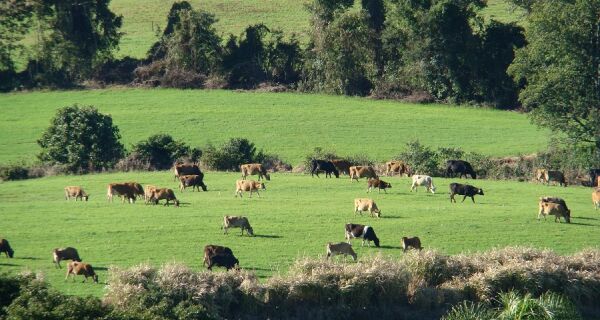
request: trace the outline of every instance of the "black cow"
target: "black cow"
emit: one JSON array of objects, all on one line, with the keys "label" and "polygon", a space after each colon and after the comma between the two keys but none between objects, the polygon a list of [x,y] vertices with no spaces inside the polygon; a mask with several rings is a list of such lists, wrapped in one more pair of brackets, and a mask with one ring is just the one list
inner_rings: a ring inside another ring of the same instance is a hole
[{"label": "black cow", "polygon": [[351,223],[345,225],[345,236],[348,243],[350,243],[350,239],[355,238],[363,238],[362,245],[364,246],[366,240],[369,247],[370,245],[370,241],[373,241],[376,247],[380,247],[380,242],[375,233],[372,227],[359,224],[349,224]]},{"label": "black cow", "polygon": [[464,196],[462,201],[463,203],[467,196],[471,198],[474,204],[474,195],[478,194],[480,195],[484,195],[484,193],[482,189],[474,187],[475,186],[469,185],[465,185],[457,183],[451,183],[450,186],[450,201],[456,203],[456,201],[454,197],[456,194]]},{"label": "black cow", "polygon": [[567,211],[571,211],[568,208],[564,199],[557,197],[543,197],[539,199],[543,202],[549,202],[559,204],[563,206]]},{"label": "black cow", "polygon": [[472,179],[476,179],[476,174],[472,167],[470,163],[462,160],[448,160],[446,163],[446,177],[455,177],[457,173],[461,179],[463,176],[466,178],[468,173]]},{"label": "black cow", "polygon": [[337,177],[335,178],[339,178],[339,172],[331,161],[323,160],[312,160],[311,163],[311,176],[315,175],[316,173],[317,177],[319,177],[318,172],[323,170],[326,174],[326,179],[328,175],[330,178],[332,173]]},{"label": "black cow", "polygon": [[229,254],[221,254],[213,256],[209,259],[207,268],[212,271],[212,266],[223,267],[227,269],[227,270],[234,269],[239,269],[239,263],[238,259],[234,256]]},{"label": "black cow", "polygon": [[589,172],[590,180],[592,188],[593,187],[600,187],[600,181],[599,183],[598,178],[600,175],[600,169],[590,169]]},{"label": "black cow", "polygon": [[14,250],[11,247],[7,239],[0,239],[0,253],[4,252],[7,257],[12,258],[13,258],[14,254]]}]

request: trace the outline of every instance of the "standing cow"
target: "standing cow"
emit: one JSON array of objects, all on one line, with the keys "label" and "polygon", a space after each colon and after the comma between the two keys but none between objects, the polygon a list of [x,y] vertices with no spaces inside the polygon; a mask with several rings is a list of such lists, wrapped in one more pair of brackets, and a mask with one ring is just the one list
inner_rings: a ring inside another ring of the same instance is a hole
[{"label": "standing cow", "polygon": [[540,199],[539,204],[539,208],[538,221],[542,215],[546,221],[546,215],[555,215],[555,222],[560,223],[560,218],[563,217],[567,223],[570,223],[571,211],[568,209],[564,200],[560,198],[553,198],[545,197]]},{"label": "standing cow", "polygon": [[427,191],[432,192],[430,193],[435,194],[436,187],[434,185],[430,176],[424,175],[413,175],[412,178],[412,182],[411,191],[416,190],[418,191],[417,187],[420,186],[425,186]]},{"label": "standing cow", "polygon": [[476,174],[469,162],[461,160],[448,160],[446,163],[446,177],[454,177],[459,174],[459,179],[463,177],[467,178],[467,174],[471,176],[472,179],[476,179]]},{"label": "standing cow", "polygon": [[203,180],[204,174],[201,173],[200,175],[185,175],[179,176],[180,184],[180,191],[184,191],[187,187],[192,187],[192,191],[194,191],[194,189],[197,189],[199,192],[201,187],[203,191],[207,191],[207,187],[204,183]]},{"label": "standing cow", "polygon": [[336,255],[344,255],[345,258],[349,254],[353,259],[355,262],[357,259],[357,255],[352,248],[352,245],[348,243],[342,242],[340,243],[335,244],[331,243],[328,243],[326,247],[326,254],[327,259],[328,259],[335,256]]},{"label": "standing cow", "polygon": [[364,211],[369,211],[371,217],[375,217],[380,218],[381,214],[380,210],[372,199],[362,198],[357,198],[354,202],[355,215],[360,212],[362,213]]},{"label": "standing cow", "polygon": [[5,253],[5,254],[7,258],[13,258],[14,254],[14,250],[11,247],[7,239],[0,239],[0,253]]},{"label": "standing cow", "polygon": [[600,209],[600,187],[597,187],[592,193],[592,201],[594,205],[596,210]]},{"label": "standing cow", "polygon": [[352,164],[349,161],[341,159],[333,159],[331,161],[335,167],[339,172],[344,174],[349,175],[349,169]]},{"label": "standing cow", "polygon": [[89,195],[79,186],[68,186],[64,188],[65,194],[65,198],[67,201],[74,197],[76,202],[78,198],[82,201],[85,199],[85,201],[88,201],[89,197]]},{"label": "standing cow", "polygon": [[560,171],[555,170],[537,169],[535,175],[536,180],[540,182],[545,183],[549,185],[551,181],[555,181],[556,182],[560,185],[564,187],[566,187],[567,186],[566,179],[563,173]]},{"label": "standing cow", "polygon": [[349,168],[350,172],[350,178],[352,183],[355,179],[358,183],[358,179],[362,178],[366,178],[368,179],[373,178],[377,179],[378,177],[373,167],[369,166],[353,166]]},{"label": "standing cow", "polygon": [[405,174],[410,177],[410,168],[403,161],[393,160],[392,161],[386,162],[386,175],[391,176],[389,175],[397,174],[401,176]]},{"label": "standing cow", "polygon": [[388,188],[392,188],[392,185],[389,183],[379,179],[375,179],[371,178],[372,179],[369,179],[367,184],[368,186],[367,193],[372,192],[370,191],[374,188],[378,188],[378,193],[380,193],[380,190],[384,190],[385,193],[387,193],[386,189]]},{"label": "standing cow", "polygon": [[420,251],[423,249],[421,245],[421,241],[420,241],[419,237],[402,237],[401,241],[401,245],[403,249],[403,252],[406,252],[409,248],[413,248],[416,249]]},{"label": "standing cow", "polygon": [[236,187],[235,196],[239,195],[241,199],[244,191],[246,192],[250,192],[250,198],[252,197],[252,193],[255,192],[258,196],[260,199],[260,195],[258,191],[259,189],[266,190],[266,187],[264,183],[256,181],[250,180],[237,180],[236,183]]},{"label": "standing cow", "polygon": [[458,194],[458,195],[462,195],[464,196],[462,201],[463,203],[466,198],[467,197],[471,197],[471,198],[474,204],[474,196],[477,195],[484,195],[483,189],[477,188],[471,185],[465,185],[457,183],[452,183],[449,185],[450,189],[450,201],[456,203],[454,196]]},{"label": "standing cow", "polygon": [[335,166],[331,161],[323,160],[312,160],[311,163],[311,176],[315,175],[319,178],[319,171],[321,171],[325,172],[326,176],[331,178],[331,174],[333,173],[337,179],[338,177],[339,179],[339,172]]},{"label": "standing cow", "polygon": [[248,219],[246,217],[236,216],[224,216],[224,222],[223,220],[222,230],[223,228],[225,234],[227,234],[228,229],[231,228],[241,228],[241,234],[242,236],[245,230],[249,236],[253,236],[253,229],[250,224]]},{"label": "standing cow", "polygon": [[174,180],[176,181],[180,176],[187,175],[203,175],[198,165],[194,164],[177,164],[173,166],[174,176]]},{"label": "standing cow", "polygon": [[98,277],[94,271],[93,267],[89,264],[77,261],[73,261],[68,264],[67,269],[67,273],[65,279],[66,281],[71,274],[73,281],[76,275],[83,275],[85,278],[83,282],[87,282],[88,277],[91,277],[95,283],[98,283]]},{"label": "standing cow", "polygon": [[259,182],[262,178],[266,178],[267,181],[270,181],[270,176],[267,172],[267,171],[263,166],[262,164],[258,163],[253,163],[251,164],[243,164],[240,166],[241,174],[243,180],[246,180],[247,176],[250,175],[258,175],[258,178]]},{"label": "standing cow", "polygon": [[168,206],[169,205],[169,201],[173,201],[175,207],[179,207],[180,203],[178,199],[176,197],[172,189],[164,188],[156,188],[151,194],[150,199],[149,201],[155,205],[161,200],[166,200],[164,206]]},{"label": "standing cow", "polygon": [[345,237],[349,245],[352,238],[363,238],[362,245],[363,247],[366,241],[370,248],[370,241],[373,241],[376,247],[380,247],[380,242],[378,238],[375,233],[374,229],[372,227],[359,224],[353,224],[349,223],[345,225]]}]

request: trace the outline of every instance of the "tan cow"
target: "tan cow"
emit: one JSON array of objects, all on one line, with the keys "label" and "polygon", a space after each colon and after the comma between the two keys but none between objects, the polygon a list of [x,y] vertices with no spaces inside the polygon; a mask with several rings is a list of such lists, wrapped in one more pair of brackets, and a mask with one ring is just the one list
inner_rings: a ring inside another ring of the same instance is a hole
[{"label": "tan cow", "polygon": [[351,164],[349,161],[340,159],[333,159],[331,161],[336,169],[341,173],[348,175],[350,174],[350,170]]},{"label": "tan cow", "polygon": [[570,223],[570,209],[566,208],[566,204],[562,203],[551,202],[547,201],[546,202],[544,198],[540,198],[539,205],[538,221],[542,215],[546,221],[546,215],[555,215],[555,222],[560,222],[560,218],[563,217],[567,223]]},{"label": "tan cow", "polygon": [[374,217],[380,218],[381,214],[380,210],[372,199],[364,198],[358,198],[354,200],[355,216],[360,210],[361,214],[364,211],[369,211],[370,215]]},{"label": "tan cow", "polygon": [[270,176],[264,168],[261,163],[252,163],[250,164],[244,164],[240,166],[241,174],[243,180],[246,180],[247,176],[250,175],[258,175],[258,179],[259,181],[264,177],[268,181],[270,181]]},{"label": "tan cow", "polygon": [[600,187],[598,188],[596,188],[592,193],[592,200],[596,210],[600,209]]},{"label": "tan cow", "polygon": [[266,188],[265,184],[257,181],[249,180],[237,180],[236,183],[236,187],[235,196],[239,195],[241,199],[243,191],[250,192],[250,199],[251,197],[253,192],[257,192],[256,193],[260,199],[260,195],[258,191],[259,189],[266,190]]},{"label": "tan cow", "polygon": [[401,245],[403,249],[404,253],[405,252],[411,247],[418,250],[422,250],[421,242],[419,238],[420,237],[410,237],[412,238],[406,237],[402,237],[401,241]]},{"label": "tan cow", "polygon": [[398,174],[401,176],[405,174],[410,177],[410,170],[408,166],[403,161],[393,160],[386,163],[386,175],[389,176],[394,174]]},{"label": "tan cow", "polygon": [[435,194],[436,187],[434,185],[430,176],[424,175],[413,175],[412,178],[412,182],[411,191],[416,190],[418,191],[417,187],[420,186],[425,186],[427,191],[432,192],[430,193]]},{"label": "tan cow", "polygon": [[228,229],[231,228],[241,228],[241,234],[242,236],[245,229],[246,231],[249,236],[253,236],[253,229],[250,224],[248,219],[246,217],[236,216],[224,216],[224,219],[222,229],[223,229],[225,234],[227,234]]},{"label": "tan cow", "polygon": [[328,243],[326,247],[327,259],[328,259],[335,256],[336,255],[344,255],[344,257],[348,255],[352,257],[355,262],[357,259],[357,255],[352,248],[352,245],[348,243],[344,242],[341,242],[336,244],[330,243]]},{"label": "tan cow", "polygon": [[165,206],[169,205],[169,201],[173,201],[175,206],[178,207],[180,203],[178,199],[176,198],[174,193],[172,189],[164,188],[157,188],[151,193],[149,201],[156,205],[157,203],[158,205],[159,200],[166,200]]},{"label": "tan cow", "polygon": [[79,186],[68,186],[64,188],[65,193],[65,197],[67,201],[71,198],[74,197],[76,202],[78,198],[82,201],[85,199],[85,201],[88,201],[89,195]]},{"label": "tan cow", "polygon": [[566,179],[563,173],[563,172],[555,170],[537,169],[535,175],[536,180],[543,183],[550,184],[551,181],[557,182],[561,186],[565,187],[567,186]]},{"label": "tan cow", "polygon": [[202,174],[200,169],[199,169],[198,165],[194,164],[177,164],[173,166],[174,176],[174,180],[176,181],[180,176],[187,175],[200,175]]},{"label": "tan cow", "polygon": [[130,203],[134,203],[138,195],[143,197],[145,193],[143,188],[140,183],[132,182],[126,182],[124,183],[112,183],[108,185],[107,190],[107,195],[108,201],[113,202],[113,196],[116,195],[122,197],[122,202],[124,203],[126,197]]},{"label": "tan cow", "polygon": [[76,275],[83,275],[86,279],[82,282],[87,282],[87,277],[91,277],[95,283],[98,283],[98,277],[95,273],[93,267],[89,264],[77,261],[73,261],[68,264],[67,269],[67,273],[65,279],[66,281],[71,274],[74,280]]},{"label": "tan cow", "polygon": [[145,203],[149,203],[152,194],[157,188],[156,186],[152,185],[146,185],[144,188],[144,199]]},{"label": "tan cow", "polygon": [[373,167],[369,166],[353,166],[349,168],[351,181],[356,180],[357,182],[359,178],[378,178],[378,176],[375,171]]}]

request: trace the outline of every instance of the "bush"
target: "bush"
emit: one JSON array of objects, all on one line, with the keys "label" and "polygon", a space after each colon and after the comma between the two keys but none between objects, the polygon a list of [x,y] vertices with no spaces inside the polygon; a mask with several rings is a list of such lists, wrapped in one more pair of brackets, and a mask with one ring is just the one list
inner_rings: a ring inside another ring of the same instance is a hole
[{"label": "bush", "polygon": [[27,179],[29,176],[29,168],[26,167],[22,165],[7,165],[9,166],[4,166],[0,167],[0,179],[7,181],[8,180],[18,180]]},{"label": "bush", "polygon": [[335,151],[328,150],[324,150],[320,147],[315,147],[312,153],[307,155],[303,163],[305,173],[310,173],[311,169],[311,164],[312,160],[328,160],[339,159],[339,157],[335,152]]},{"label": "bush", "polygon": [[69,172],[89,172],[112,167],[124,155],[124,146],[119,142],[120,136],[118,127],[114,125],[110,116],[102,114],[93,106],[85,106],[81,107],[76,104],[72,106],[60,109],[52,120],[50,126],[38,141],[42,151],[38,156],[40,160],[49,164],[64,164]]},{"label": "bush", "polygon": [[126,163],[132,164],[133,166],[149,164],[149,169],[159,170],[170,169],[175,161],[180,158],[186,157],[190,157],[196,160],[203,154],[199,149],[192,149],[183,142],[174,140],[170,135],[164,134],[157,134],[150,137],[146,140],[141,141],[134,145],[132,149],[132,154],[129,156],[127,161],[120,165],[127,167]]},{"label": "bush", "polygon": [[247,139],[243,138],[233,138],[218,148],[212,145],[208,145],[205,149],[202,155],[201,160],[204,165],[214,170],[228,170],[238,171],[241,164],[252,163],[261,163],[266,158],[262,151],[257,151],[255,145]]},{"label": "bush", "polygon": [[414,174],[437,175],[438,171],[437,154],[427,146],[423,145],[417,140],[406,143],[406,150],[400,153],[396,158],[404,161],[410,166]]}]

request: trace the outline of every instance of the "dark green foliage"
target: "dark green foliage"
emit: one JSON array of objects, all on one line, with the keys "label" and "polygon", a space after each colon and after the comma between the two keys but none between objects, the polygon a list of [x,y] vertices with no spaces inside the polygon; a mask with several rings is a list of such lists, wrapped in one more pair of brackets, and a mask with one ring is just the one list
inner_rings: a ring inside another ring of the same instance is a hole
[{"label": "dark green foliage", "polygon": [[[23,48],[20,42],[25,35],[30,25],[34,7],[32,2],[26,1],[0,1],[0,72],[14,71],[15,66],[12,59],[14,52]],[[0,89],[5,79],[2,74],[0,82]]]},{"label": "dark green foliage", "polygon": [[38,141],[42,151],[38,157],[44,162],[51,164],[64,164],[70,172],[89,172],[111,167],[124,155],[124,146],[119,142],[120,136],[118,127],[114,125],[110,116],[99,113],[95,107],[74,105],[60,109],[52,120],[50,126]]},{"label": "dark green foliage", "polygon": [[18,180],[27,179],[29,176],[29,169],[26,167],[22,165],[7,165],[9,166],[4,166],[0,167],[0,179],[5,180]]},{"label": "dark green foliage", "polygon": [[238,171],[241,164],[252,163],[261,163],[265,156],[262,151],[257,151],[255,145],[247,139],[243,138],[233,138],[218,148],[212,145],[205,146],[201,159],[203,164],[215,170],[229,170]]},{"label": "dark green foliage", "polygon": [[311,3],[307,4],[307,8],[313,15],[313,23],[326,24],[330,22],[334,19],[334,15],[336,11],[343,11],[349,8],[354,4],[354,0],[313,0]]},{"label": "dark green foliage", "polygon": [[236,37],[230,36],[225,47],[225,55],[223,63],[223,67],[225,71],[229,72],[229,84],[236,87],[250,88],[266,79],[267,75],[263,67],[263,63],[266,57],[265,46],[264,41],[265,37],[270,31],[264,24],[258,24],[247,27],[242,37],[238,41]]},{"label": "dark green foliage", "polygon": [[167,36],[171,35],[180,21],[180,14],[185,11],[191,11],[192,9],[191,5],[186,1],[182,1],[173,3],[167,17],[167,25],[162,34],[161,38],[158,42],[154,43],[148,52],[148,56],[150,60],[158,60],[163,59],[166,53],[166,48],[162,42]]},{"label": "dark green foliage", "polygon": [[438,164],[436,160],[436,153],[428,147],[421,144],[418,140],[407,142],[405,151],[401,152],[396,158],[406,162],[412,170],[414,174],[431,175],[436,175],[438,168]]},{"label": "dark green foliage", "polygon": [[375,34],[374,43],[374,48],[375,62],[377,66],[378,76],[382,75],[384,70],[383,49],[383,45],[381,37],[381,34],[383,30],[385,21],[385,5],[383,0],[361,0],[362,8],[368,13],[369,27],[373,30]]},{"label": "dark green foliage", "polygon": [[526,30],[527,46],[517,51],[515,59],[509,70],[516,80],[525,85],[519,95],[519,99],[526,110],[530,111],[530,116],[535,123],[556,132],[561,132],[568,137],[571,143],[580,144],[592,144],[600,153],[600,73],[600,22],[598,18],[600,14],[600,0],[558,1],[560,0],[535,2],[531,14],[527,17],[528,25]]},{"label": "dark green foliage", "polygon": [[185,157],[195,157],[196,159],[203,153],[198,149],[194,149],[194,155],[192,156],[190,147],[186,145],[183,141],[175,141],[170,135],[164,134],[156,134],[143,141],[139,142],[132,147],[132,152],[137,154],[137,158],[149,163],[152,169],[157,170],[162,170],[171,168],[173,164],[177,159]]}]

